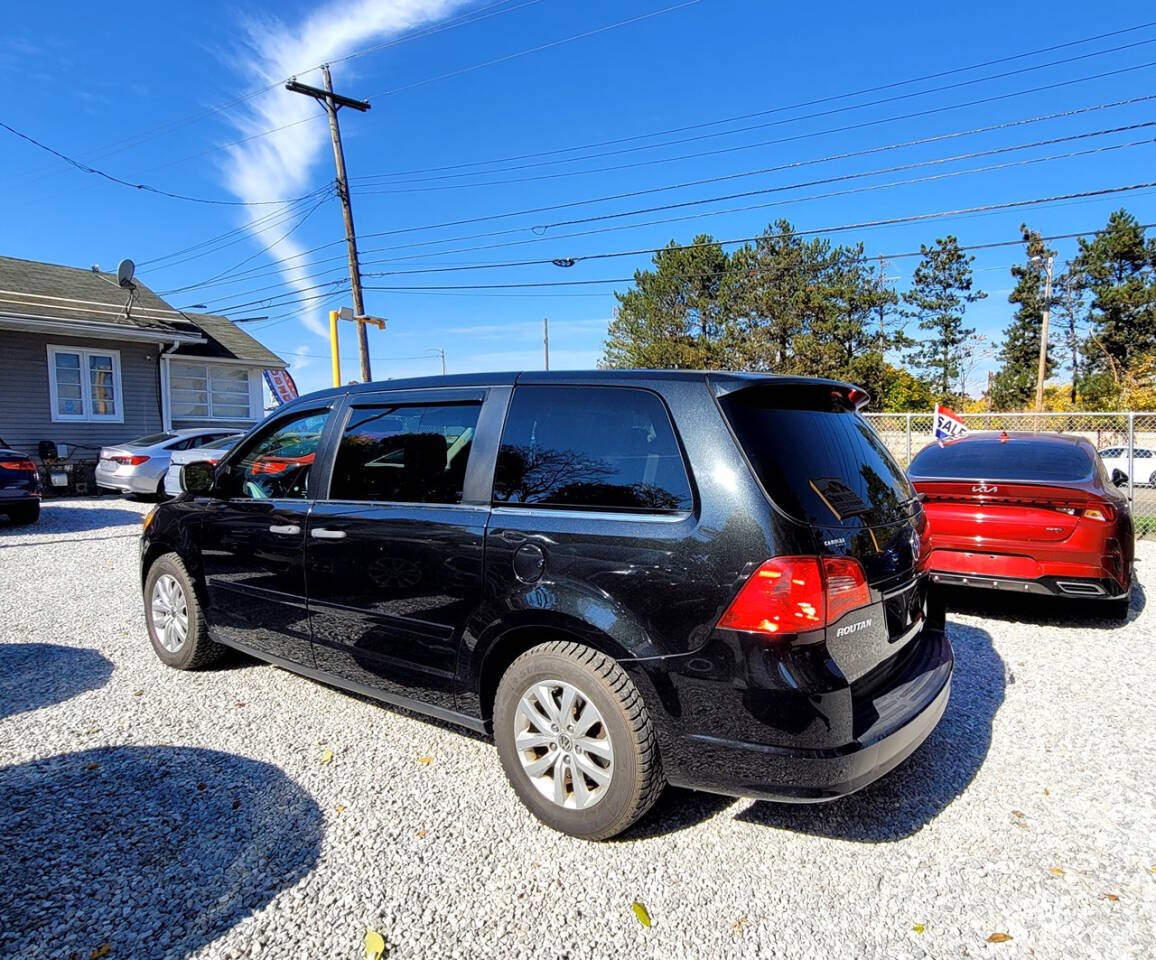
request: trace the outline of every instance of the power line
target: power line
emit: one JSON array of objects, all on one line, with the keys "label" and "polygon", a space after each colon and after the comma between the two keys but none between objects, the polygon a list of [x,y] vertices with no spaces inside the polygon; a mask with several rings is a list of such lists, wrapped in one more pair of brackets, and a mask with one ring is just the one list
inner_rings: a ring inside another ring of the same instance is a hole
[{"label": "power line", "polygon": [[610,24],[496,58],[386,90],[371,96],[388,96],[443,80],[449,79],[491,66],[497,65],[583,39],[670,13],[697,4],[701,0],[683,0],[683,2]]},{"label": "power line", "polygon": [[146,184],[136,183],[120,178],[88,165],[53,148],[31,136],[20,131],[1,121],[0,126],[17,137],[53,155],[81,171],[98,176],[113,183],[173,199],[211,205],[243,206],[281,205],[315,197],[315,193],[299,197],[273,200],[249,201],[216,199],[197,197],[166,191]]},{"label": "power line", "polygon": [[[1156,127],[1156,120],[1123,128],[1086,133],[911,163],[861,172],[799,182],[719,197],[663,205],[642,210],[602,215],[561,222],[557,226],[575,225],[670,209],[677,209],[725,200],[798,189],[802,187],[860,179],[905,170],[994,155],[1061,142],[1076,140],[1132,129]],[[741,208],[754,209],[788,202],[798,203],[952,177],[1085,155],[1102,151],[1152,143],[1153,139],[1133,142],[979,167],[916,178],[910,178],[850,189]],[[539,260],[508,261],[496,264],[457,265],[402,271],[368,272],[367,276],[384,276],[415,273],[452,272],[486,269],[496,266],[521,266],[553,262],[551,258]],[[286,283],[280,282],[230,295],[231,299],[271,289],[282,289]],[[323,276],[337,268],[294,278],[296,282]],[[362,265],[395,262],[388,258],[384,260],[365,260]],[[523,228],[492,232],[496,234],[515,232]],[[590,257],[574,257],[575,262]]]},{"label": "power line", "polygon": [[[519,161],[604,146],[610,146],[725,124],[855,97],[1019,59],[1154,26],[1156,20],[1139,26],[954,69],[847,92],[729,117],[671,128],[666,130],[599,141],[589,144],[498,158],[381,174],[377,176],[390,178],[414,174],[433,173],[473,166]],[[1028,72],[1096,57],[1152,43],[1154,38],[1067,58],[1059,59],[1009,72],[976,78],[959,83],[872,101],[847,107],[842,110],[872,106]],[[643,149],[680,144],[706,138],[696,137],[637,147]],[[711,136],[719,136],[772,126],[790,120],[727,131]],[[579,158],[570,158],[555,162],[571,162],[631,151],[610,151]],[[479,175],[525,168],[511,167],[503,170],[476,171],[458,176]],[[807,119],[828,115],[831,111],[824,111],[790,119]]]},{"label": "power line", "polygon": [[325,203],[333,194],[327,193],[302,216],[296,222],[288,231],[231,267],[201,282],[159,292],[160,297],[212,285],[213,282],[225,277],[262,254],[268,252],[287,239],[307,221],[311,215]]},{"label": "power line", "polygon": [[[884,123],[919,117],[1026,95],[1037,92],[1054,90],[1061,87],[1156,66],[1156,61],[1148,63],[1009,93],[921,111],[784,138],[709,153],[729,152],[754,146],[776,144],[875,126]],[[364,237],[379,237],[404,232],[413,232],[465,225],[519,215],[519,210],[509,213],[488,215],[460,220],[416,226],[397,230],[363,234]],[[262,273],[278,265],[302,258],[319,251],[337,245],[342,241],[329,241],[248,272]],[[489,233],[431,241],[421,245],[427,245],[497,235]],[[366,252],[380,252],[398,247],[373,248]],[[319,262],[336,261],[341,257],[331,257]],[[512,231],[500,231],[497,233],[508,233]]]},{"label": "power line", "polygon": [[[827,226],[789,232],[786,236],[807,236],[868,229],[997,211],[1016,209],[1095,197],[1109,196],[1156,187],[1155,181],[1054,195],[1046,197],[973,206],[969,207]],[[519,283],[401,286],[366,286],[364,289],[390,291],[548,288],[631,282],[633,277],[590,280]],[[309,296],[285,300],[283,295],[241,303],[219,310],[224,313],[245,307],[271,304],[282,307],[323,298],[326,294],[316,294]],[[664,248],[652,248],[635,251],[625,251],[596,255],[588,255],[585,260],[659,252],[664,249],[676,249],[695,246],[672,244]],[[719,242],[727,245],[758,240],[759,236]],[[334,286],[345,281],[339,280],[332,283],[303,288],[300,292]],[[895,259],[909,254],[888,254],[888,258]]]}]

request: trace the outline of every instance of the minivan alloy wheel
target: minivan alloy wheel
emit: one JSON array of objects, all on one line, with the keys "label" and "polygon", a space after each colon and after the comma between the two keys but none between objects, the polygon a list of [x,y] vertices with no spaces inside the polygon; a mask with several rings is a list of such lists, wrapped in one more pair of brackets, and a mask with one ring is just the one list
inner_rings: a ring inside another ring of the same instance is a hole
[{"label": "minivan alloy wheel", "polygon": [[151,599],[152,616],[155,635],[157,640],[165,650],[175,653],[179,650],[185,641],[188,630],[188,612],[186,598],[182,587],[175,577],[166,573],[158,577],[153,587]]},{"label": "minivan alloy wheel", "polygon": [[546,680],[531,685],[521,695],[514,718],[514,741],[523,770],[536,789],[554,804],[568,809],[581,810],[594,806],[604,797],[612,781],[614,766],[613,748],[603,718],[595,705],[579,688],[560,680]]}]

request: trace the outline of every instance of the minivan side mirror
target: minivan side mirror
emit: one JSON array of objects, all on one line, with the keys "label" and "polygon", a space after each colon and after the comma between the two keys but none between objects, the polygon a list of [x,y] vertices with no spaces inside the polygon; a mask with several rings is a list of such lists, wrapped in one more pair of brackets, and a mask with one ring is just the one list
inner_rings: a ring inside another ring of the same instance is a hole
[{"label": "minivan side mirror", "polygon": [[183,490],[196,496],[209,496],[213,493],[215,482],[215,465],[208,461],[197,461],[182,465],[180,476],[181,486]]},{"label": "minivan side mirror", "polygon": [[1111,473],[1110,480],[1117,487],[1121,487],[1127,485],[1127,476],[1120,468],[1114,468]]}]

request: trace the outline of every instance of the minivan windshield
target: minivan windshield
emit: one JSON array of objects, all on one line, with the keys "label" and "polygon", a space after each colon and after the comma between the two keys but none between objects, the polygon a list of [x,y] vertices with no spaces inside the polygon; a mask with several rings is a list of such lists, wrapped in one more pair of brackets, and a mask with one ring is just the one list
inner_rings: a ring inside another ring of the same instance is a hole
[{"label": "minivan windshield", "polygon": [[793,519],[822,525],[874,526],[910,517],[915,494],[906,476],[879,437],[857,412],[832,404],[810,409],[785,390],[747,390],[727,395],[719,401],[743,449],[771,500]]},{"label": "minivan windshield", "polygon": [[928,479],[1043,482],[1081,482],[1091,478],[1094,465],[1087,451],[1075,444],[1042,442],[1017,438],[1007,441],[996,437],[969,437],[963,440],[943,445],[933,444],[926,447],[913,458],[909,468],[910,475],[915,478]]}]

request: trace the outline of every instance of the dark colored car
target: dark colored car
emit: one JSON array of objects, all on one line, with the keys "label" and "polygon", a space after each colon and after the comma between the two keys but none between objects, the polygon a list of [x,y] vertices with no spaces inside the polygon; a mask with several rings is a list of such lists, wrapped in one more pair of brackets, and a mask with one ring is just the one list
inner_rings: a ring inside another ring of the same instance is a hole
[{"label": "dark colored car", "polygon": [[540,820],[572,835],[602,839],[624,830],[650,807],[665,783],[731,794],[799,801],[829,800],[859,789],[898,765],[928,736],[946,707],[953,661],[940,610],[928,593],[921,507],[903,472],[856,410],[863,392],[836,382],[721,373],[610,371],[589,373],[489,374],[367,384],[302,396],[260,425],[218,464],[184,467],[185,495],[151,513],[141,540],[141,574],[150,639],[161,661],[178,668],[202,667],[230,646],[330,683],[492,734],[510,784]]},{"label": "dark colored car", "polygon": [[1093,445],[1085,438],[1055,434],[982,432],[925,447],[912,460],[908,473],[923,498],[932,533],[931,571],[937,583],[1067,597],[1094,598],[1103,603],[1105,612],[1121,617],[1127,614],[1133,577],[1134,534],[1127,496],[1113,484]]},{"label": "dark colored car", "polygon": [[0,438],[0,513],[5,513],[12,524],[31,524],[37,521],[40,513],[41,493],[39,474],[34,461],[27,455],[10,448]]}]

